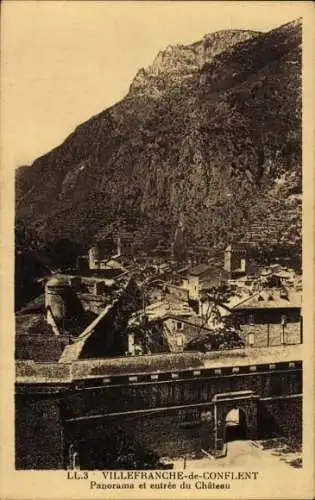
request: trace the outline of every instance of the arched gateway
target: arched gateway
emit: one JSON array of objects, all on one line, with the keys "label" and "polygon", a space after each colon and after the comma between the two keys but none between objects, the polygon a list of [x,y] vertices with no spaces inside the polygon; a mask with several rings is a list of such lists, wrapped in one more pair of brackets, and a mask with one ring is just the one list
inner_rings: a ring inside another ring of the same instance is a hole
[{"label": "arched gateway", "polygon": [[215,452],[222,450],[225,442],[237,439],[257,439],[257,405],[259,397],[252,391],[236,391],[238,392],[223,393],[217,394],[213,397],[214,411],[214,440],[213,447]]},{"label": "arched gateway", "polygon": [[225,432],[224,441],[226,442],[245,439],[247,438],[247,420],[245,411],[241,408],[232,408],[227,414],[225,418]]}]

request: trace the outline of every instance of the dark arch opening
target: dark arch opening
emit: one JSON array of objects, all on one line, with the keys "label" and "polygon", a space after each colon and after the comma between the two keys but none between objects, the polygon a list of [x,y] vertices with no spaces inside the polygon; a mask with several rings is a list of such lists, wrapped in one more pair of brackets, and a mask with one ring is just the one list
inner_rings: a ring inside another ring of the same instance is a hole
[{"label": "dark arch opening", "polygon": [[232,408],[227,414],[225,418],[225,442],[230,442],[236,440],[243,440],[247,438],[247,430],[246,415],[243,409],[239,408]]}]

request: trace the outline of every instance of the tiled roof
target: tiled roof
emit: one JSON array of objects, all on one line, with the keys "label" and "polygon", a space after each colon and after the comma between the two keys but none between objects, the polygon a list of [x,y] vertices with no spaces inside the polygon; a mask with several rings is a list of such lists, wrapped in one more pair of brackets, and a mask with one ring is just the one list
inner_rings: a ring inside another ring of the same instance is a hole
[{"label": "tiled roof", "polygon": [[227,246],[225,250],[226,252],[234,250],[245,250],[247,249],[247,245],[244,243],[236,243],[238,244],[232,243]]},{"label": "tiled roof", "polygon": [[[250,309],[273,309],[296,308],[301,308],[302,296],[301,292],[297,292],[289,289],[288,295],[288,299],[280,297],[278,289],[276,292],[271,292],[264,290],[261,292],[257,292],[239,303],[232,307],[233,310]],[[269,299],[272,294],[273,298]]]},{"label": "tiled roof", "polygon": [[145,312],[148,317],[150,321],[166,319],[171,316],[184,316],[188,317],[193,314],[193,310],[184,302],[178,301],[169,302],[163,301],[159,301],[161,302],[156,302],[146,307]]},{"label": "tiled roof", "polygon": [[59,362],[64,363],[69,362],[78,359],[85,344],[86,340],[90,337],[93,332],[94,328],[100,323],[107,314],[112,307],[113,304],[110,304],[92,321],[77,339],[71,344],[66,347],[63,352],[61,356]]},{"label": "tiled roof", "polygon": [[201,264],[194,266],[189,272],[189,274],[194,276],[198,276],[201,274],[210,270],[210,266],[206,264]]},{"label": "tiled roof", "polygon": [[204,318],[201,317],[196,315],[191,315],[186,317],[182,317],[174,315],[169,315],[169,317],[182,322],[196,327],[200,327],[201,329],[210,330],[212,331],[208,326]]},{"label": "tiled roof", "polygon": [[53,332],[49,324],[45,320],[44,314],[32,313],[34,314],[17,314],[15,320],[15,325],[16,335],[24,335],[26,334],[30,336],[33,334],[39,334],[43,335],[43,338],[47,338],[47,336],[53,336]]},{"label": "tiled roof", "polygon": [[38,296],[30,301],[18,311],[18,314],[25,314],[32,313],[40,311],[43,311],[45,306],[45,297],[43,293],[42,295]]},{"label": "tiled roof", "polygon": [[209,289],[213,287],[218,287],[221,282],[221,273],[218,277],[218,275],[216,276],[208,277],[200,283],[200,290],[205,290]]}]

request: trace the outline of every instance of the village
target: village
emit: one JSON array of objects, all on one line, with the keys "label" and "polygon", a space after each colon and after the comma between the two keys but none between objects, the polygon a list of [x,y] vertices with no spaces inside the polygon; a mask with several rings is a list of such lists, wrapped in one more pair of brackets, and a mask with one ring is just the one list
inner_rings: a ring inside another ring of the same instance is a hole
[{"label": "village", "polygon": [[228,245],[222,254],[221,263],[214,265],[211,258],[204,257],[202,263],[192,259],[179,262],[173,258],[149,257],[136,258],[132,256],[128,244],[120,235],[115,235],[97,242],[89,249],[88,255],[77,258],[76,268],[58,272],[41,280],[44,291],[16,313],[16,359],[43,362],[71,362],[79,359],[150,355],[161,353],[180,353],[184,351],[194,351],[205,352],[250,347],[254,348],[298,344],[303,343],[303,329],[301,303],[302,289],[302,274],[278,261],[266,267],[259,267],[248,259],[246,245],[242,243]]},{"label": "village", "polygon": [[[215,259],[210,255],[178,260],[174,256],[134,255],[118,234],[94,243],[86,255],[79,256],[73,268],[58,270],[39,279],[43,291],[16,313],[16,419],[17,467],[84,469],[131,468],[181,468],[208,467],[215,459],[217,466],[245,460],[278,464],[277,453],[291,467],[300,467],[302,393],[301,368],[301,346],[303,342],[302,279],[300,271],[280,261],[260,266],[250,258],[248,246],[243,243],[230,243]],[[26,449],[33,449],[32,454],[25,454]]]}]

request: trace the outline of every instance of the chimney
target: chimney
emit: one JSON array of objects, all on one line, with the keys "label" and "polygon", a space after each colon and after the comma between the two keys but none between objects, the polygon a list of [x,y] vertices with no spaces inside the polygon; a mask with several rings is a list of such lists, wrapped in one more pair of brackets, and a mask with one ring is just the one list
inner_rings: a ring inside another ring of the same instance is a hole
[{"label": "chimney", "polygon": [[119,235],[118,234],[117,241],[117,256],[120,256],[121,254],[121,240]]}]

